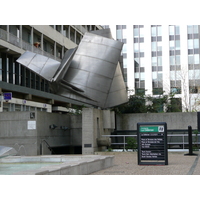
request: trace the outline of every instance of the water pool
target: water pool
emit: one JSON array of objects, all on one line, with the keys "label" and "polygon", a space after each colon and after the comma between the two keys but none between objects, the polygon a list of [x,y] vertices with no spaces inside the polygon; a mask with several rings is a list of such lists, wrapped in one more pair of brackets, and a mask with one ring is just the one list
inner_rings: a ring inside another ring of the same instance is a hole
[{"label": "water pool", "polygon": [[62,163],[57,163],[53,162],[47,163],[40,162],[38,163],[0,163],[0,175],[12,175],[19,172],[30,170],[35,170],[39,169],[43,167],[55,165],[58,165]]}]

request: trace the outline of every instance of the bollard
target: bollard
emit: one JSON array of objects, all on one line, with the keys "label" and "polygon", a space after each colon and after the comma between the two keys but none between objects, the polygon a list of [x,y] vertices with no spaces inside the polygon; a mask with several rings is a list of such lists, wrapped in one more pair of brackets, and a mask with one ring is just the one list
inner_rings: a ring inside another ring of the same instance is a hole
[{"label": "bollard", "polygon": [[189,149],[189,153],[187,154],[183,154],[186,155],[192,155],[190,156],[196,155],[196,156],[198,155],[193,153],[192,144],[192,127],[190,126],[188,126],[188,137]]}]

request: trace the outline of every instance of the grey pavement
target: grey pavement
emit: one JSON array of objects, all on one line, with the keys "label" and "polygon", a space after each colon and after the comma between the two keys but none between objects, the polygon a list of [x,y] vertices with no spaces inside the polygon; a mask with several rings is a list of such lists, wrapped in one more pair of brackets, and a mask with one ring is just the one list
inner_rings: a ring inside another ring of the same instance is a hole
[{"label": "grey pavement", "polygon": [[168,152],[168,165],[164,165],[162,166],[158,165],[154,166],[150,165],[138,165],[138,163],[137,152],[98,152],[95,154],[108,155],[113,155],[115,156],[114,160],[114,164],[113,167],[112,167],[92,173],[91,175],[200,175],[200,152],[196,151],[198,152],[192,152],[198,155],[194,156],[189,156],[184,155],[188,153],[189,152]]}]

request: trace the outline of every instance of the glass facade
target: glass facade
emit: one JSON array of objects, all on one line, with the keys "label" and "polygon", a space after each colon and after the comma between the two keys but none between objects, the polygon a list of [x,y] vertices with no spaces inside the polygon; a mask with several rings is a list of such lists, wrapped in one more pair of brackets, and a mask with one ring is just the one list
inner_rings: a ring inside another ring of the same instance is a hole
[{"label": "glass facade", "polygon": [[122,52],[123,60],[123,69],[124,81],[127,82],[127,29],[126,25],[117,25],[116,28],[116,39],[124,43],[123,46]]},{"label": "glass facade", "polygon": [[133,26],[134,42],[134,63],[135,81],[135,89],[136,93],[138,92],[145,91],[145,54],[144,35],[144,26],[142,25],[135,25]]},{"label": "glass facade", "polygon": [[200,70],[199,47],[199,26],[197,25],[189,25],[187,26],[187,30],[188,36],[187,34],[188,41],[187,39],[188,49],[188,67],[189,73],[188,71],[189,83],[189,92],[192,93],[199,93],[200,91]]},{"label": "glass facade", "polygon": [[181,71],[181,60],[180,41],[180,26],[174,25],[170,25],[169,28],[169,51],[170,59],[169,57],[170,63],[170,88],[172,93],[175,94],[181,94],[181,80],[183,75]]},{"label": "glass facade", "polygon": [[162,63],[162,26],[158,25],[152,25],[151,28],[151,57],[152,75],[152,82],[153,94],[155,95],[164,93],[163,92],[163,82]]}]

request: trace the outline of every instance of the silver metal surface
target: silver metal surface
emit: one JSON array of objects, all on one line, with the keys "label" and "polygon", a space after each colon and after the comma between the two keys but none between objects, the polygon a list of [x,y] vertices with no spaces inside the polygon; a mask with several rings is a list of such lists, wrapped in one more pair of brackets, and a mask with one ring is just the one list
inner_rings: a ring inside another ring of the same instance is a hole
[{"label": "silver metal surface", "polygon": [[54,62],[46,57],[38,54],[27,52],[20,57],[17,61],[51,82],[52,88],[55,93],[62,96],[77,100],[81,102],[104,108],[109,108],[124,103],[128,101],[125,84],[123,78],[119,62],[121,52],[123,43],[113,40],[109,29],[107,30],[102,30],[91,32],[92,33],[86,32],[78,47],[67,51],[61,63],[56,61]]},{"label": "silver metal surface", "polygon": [[17,62],[25,66],[39,75],[43,77],[49,81],[52,81],[52,79],[58,69],[61,63],[55,60],[42,55],[27,51],[18,59],[17,58]]}]

